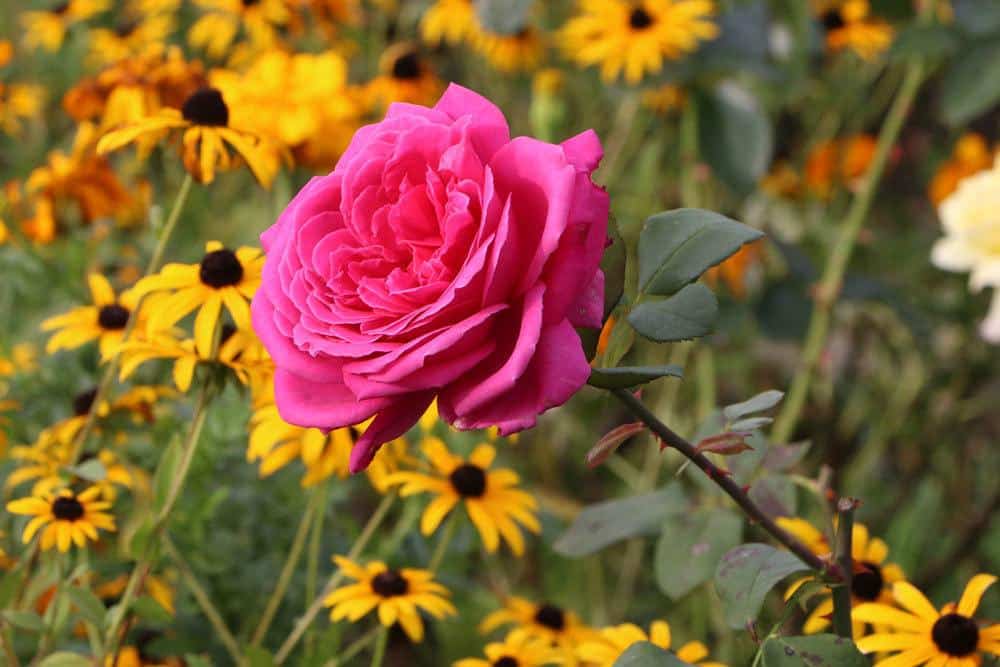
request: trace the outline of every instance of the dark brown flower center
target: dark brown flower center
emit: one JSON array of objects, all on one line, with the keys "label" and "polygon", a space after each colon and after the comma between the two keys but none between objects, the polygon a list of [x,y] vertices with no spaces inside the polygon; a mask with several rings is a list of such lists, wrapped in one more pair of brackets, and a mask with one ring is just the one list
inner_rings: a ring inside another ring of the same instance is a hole
[{"label": "dark brown flower center", "polygon": [[126,38],[134,33],[139,26],[139,20],[134,19],[120,21],[115,27],[113,32],[120,38]]},{"label": "dark brown flower center", "polygon": [[220,288],[238,284],[243,277],[244,269],[233,251],[224,248],[207,253],[200,262],[199,277],[202,283],[213,288]]},{"label": "dark brown flower center", "polygon": [[519,661],[515,658],[511,656],[503,656],[498,659],[492,663],[492,667],[520,667]]},{"label": "dark brown flower center", "polygon": [[68,12],[70,7],[70,3],[68,0],[63,2],[59,2],[50,9],[50,12],[56,15],[62,15]]},{"label": "dark brown flower center", "polygon": [[371,585],[375,593],[384,598],[406,595],[409,589],[409,583],[401,574],[394,570],[386,570],[372,578]]},{"label": "dark brown flower center", "polygon": [[184,119],[196,125],[209,126],[227,126],[229,119],[229,112],[220,92],[216,89],[207,87],[197,90],[184,101],[181,111]]},{"label": "dark brown flower center", "polygon": [[636,30],[644,30],[650,27],[654,23],[653,18],[643,7],[637,7],[630,13],[629,20],[630,27]]},{"label": "dark brown flower center", "polygon": [[59,496],[53,501],[51,509],[56,519],[70,521],[75,521],[83,517],[85,512],[84,508],[80,502],[73,496]]},{"label": "dark brown flower center", "polygon": [[545,627],[558,632],[564,629],[565,625],[565,614],[562,609],[554,605],[547,603],[543,603],[537,610],[534,617],[535,622]]},{"label": "dark brown flower center", "polygon": [[476,498],[483,496],[486,490],[487,478],[483,469],[475,465],[466,463],[456,468],[449,476],[449,480],[455,490],[460,496]]},{"label": "dark brown flower center", "polygon": [[260,0],[241,0],[241,3],[244,8],[252,7],[258,5],[260,2]]},{"label": "dark brown flower center", "polygon": [[419,55],[415,52],[411,51],[400,56],[393,62],[391,74],[393,78],[403,80],[412,80],[420,78],[422,68]]},{"label": "dark brown flower center", "polygon": [[823,13],[820,18],[822,24],[826,31],[832,31],[844,27],[845,23],[838,9],[832,9]]},{"label": "dark brown flower center", "polygon": [[98,324],[102,329],[111,331],[124,329],[128,322],[130,314],[130,310],[117,303],[102,306],[98,314]]},{"label": "dark brown flower center", "polygon": [[969,655],[977,651],[979,640],[979,630],[974,620],[968,617],[956,613],[952,613],[941,616],[932,627],[932,638],[934,642],[941,651],[952,656],[960,657]]},{"label": "dark brown flower center", "polygon": [[865,569],[854,574],[851,581],[851,592],[855,597],[868,602],[877,600],[883,589],[884,581],[880,567],[876,564],[869,562],[863,562],[859,564]]},{"label": "dark brown flower center", "polygon": [[74,415],[79,416],[85,416],[90,412],[97,394],[97,389],[96,387],[79,394],[73,398],[72,405]]}]

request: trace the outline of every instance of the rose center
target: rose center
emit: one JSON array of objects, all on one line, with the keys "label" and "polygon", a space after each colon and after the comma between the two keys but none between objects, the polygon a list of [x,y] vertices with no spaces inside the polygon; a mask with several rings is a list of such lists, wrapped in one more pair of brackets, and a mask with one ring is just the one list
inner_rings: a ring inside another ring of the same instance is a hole
[{"label": "rose center", "polygon": [[562,609],[552,604],[545,603],[540,606],[535,614],[534,619],[538,624],[555,631],[560,631],[564,629],[565,625],[565,615]]},{"label": "rose center", "polygon": [[832,9],[822,14],[821,19],[820,19],[823,26],[827,31],[833,31],[844,27],[845,23],[840,13],[837,9]]},{"label": "rose center", "polygon": [[418,54],[414,52],[409,52],[396,59],[392,67],[392,77],[396,79],[405,80],[419,79],[421,72],[421,63]]},{"label": "rose center", "polygon": [[371,582],[371,586],[375,593],[384,598],[406,595],[409,589],[409,583],[402,575],[393,570],[387,570],[376,575]]},{"label": "rose center", "polygon": [[629,23],[632,28],[636,30],[644,30],[650,27],[653,23],[653,17],[644,9],[640,7],[636,7],[631,13],[629,17]]},{"label": "rose center", "polygon": [[940,650],[952,656],[960,657],[974,653],[978,647],[979,637],[979,629],[971,618],[954,613],[941,616],[932,627],[932,639]]},{"label": "rose center", "polygon": [[53,501],[51,509],[56,519],[70,521],[75,521],[83,517],[85,512],[83,506],[75,497],[69,496],[59,496]]},{"label": "rose center", "polygon": [[854,574],[851,581],[851,591],[854,596],[865,601],[873,601],[877,600],[883,589],[884,581],[880,567],[874,563],[868,562],[861,563],[865,570]]},{"label": "rose center", "polygon": [[234,252],[224,248],[207,253],[200,262],[199,277],[202,283],[213,288],[220,288],[238,284],[243,276],[244,270]]},{"label": "rose center", "polygon": [[73,411],[76,416],[85,416],[90,412],[97,394],[97,387],[81,393],[74,397],[72,404]]},{"label": "rose center", "polygon": [[460,496],[477,498],[483,496],[486,490],[487,480],[486,475],[483,469],[475,465],[466,463],[458,467],[450,474],[449,479],[454,489]]},{"label": "rose center", "polygon": [[130,314],[130,310],[119,304],[115,303],[102,306],[98,315],[98,324],[102,329],[112,331],[124,329],[128,322]]},{"label": "rose center", "polygon": [[186,99],[182,107],[182,114],[184,119],[196,125],[207,126],[228,126],[229,112],[220,92],[216,89],[206,87],[198,90]]},{"label": "rose center", "polygon": [[517,659],[511,656],[503,656],[498,659],[492,663],[492,667],[519,667],[520,663]]}]

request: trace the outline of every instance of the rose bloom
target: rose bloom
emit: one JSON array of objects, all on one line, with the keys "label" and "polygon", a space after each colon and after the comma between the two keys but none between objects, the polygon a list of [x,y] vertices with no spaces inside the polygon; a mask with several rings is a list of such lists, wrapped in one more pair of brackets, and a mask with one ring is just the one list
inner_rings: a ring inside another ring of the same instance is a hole
[{"label": "rose bloom", "polygon": [[351,451],[351,471],[365,469],[380,445],[407,432],[436,397],[440,417],[462,430],[498,426],[503,435],[533,426],[541,412],[564,403],[587,381],[590,369],[575,327],[601,327],[604,277],[598,266],[606,243],[608,195],[590,179],[603,153],[598,137],[590,130],[555,146],[526,136],[512,139],[502,111],[480,95],[453,83],[433,109],[404,103],[391,105],[382,121],[359,129],[331,174],[310,180],[261,239],[267,256],[261,288],[252,303],[253,326],[275,361],[275,398],[281,416],[292,424],[329,430],[374,419]]},{"label": "rose bloom", "polygon": [[994,288],[990,311],[979,329],[983,338],[993,343],[1000,343],[1000,157],[991,169],[979,172],[962,180],[955,191],[942,202],[938,212],[946,235],[933,246],[932,260],[935,265],[946,270],[958,272],[970,272],[970,286],[975,292],[989,286]]}]

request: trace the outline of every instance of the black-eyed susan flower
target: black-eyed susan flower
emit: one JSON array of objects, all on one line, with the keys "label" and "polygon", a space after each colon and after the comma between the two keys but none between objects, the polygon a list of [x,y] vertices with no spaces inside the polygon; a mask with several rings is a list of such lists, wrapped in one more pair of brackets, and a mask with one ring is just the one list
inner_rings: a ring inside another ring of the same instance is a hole
[{"label": "black-eyed susan flower", "polygon": [[302,486],[310,486],[334,475],[342,479],[349,475],[349,457],[355,438],[350,428],[338,429],[325,433],[319,429],[298,427],[287,423],[279,416],[276,405],[269,403],[255,410],[250,421],[250,435],[246,455],[248,463],[258,461],[260,477],[266,477],[300,458],[308,470],[302,481]]},{"label": "black-eyed susan flower", "polygon": [[986,140],[982,135],[972,132],[967,132],[961,136],[955,145],[951,157],[940,165],[930,184],[928,196],[935,207],[939,206],[942,202],[958,188],[958,184],[967,177],[991,167],[993,163],[995,151],[991,150]]},{"label": "black-eyed susan flower", "polygon": [[173,130],[182,130],[182,160],[187,171],[200,183],[212,183],[217,170],[227,170],[238,164],[229,153],[230,148],[242,159],[263,187],[269,187],[279,167],[280,157],[276,147],[262,137],[230,126],[230,111],[219,90],[206,87],[196,91],[185,100],[180,109],[163,107],[155,115],[123,125],[105,134],[97,144],[98,153],[105,154],[147,137],[161,138]]},{"label": "black-eyed susan flower", "polygon": [[292,15],[286,0],[195,0],[194,4],[203,12],[191,27],[188,34],[188,42],[195,48],[204,50],[211,58],[218,60],[226,57],[241,31],[245,34],[247,45],[256,52],[274,46],[278,39],[278,30],[289,22]]},{"label": "black-eyed susan flower", "polygon": [[377,112],[382,110],[393,102],[405,102],[424,105],[430,105],[437,99],[443,86],[415,45],[408,43],[399,43],[388,48],[382,55],[379,62],[379,74],[365,86],[364,95],[370,108]]},{"label": "black-eyed susan flower", "polygon": [[513,630],[501,641],[487,644],[484,650],[484,658],[467,658],[456,661],[452,667],[540,667],[544,665],[561,664],[558,654],[547,641],[530,635],[522,630]]},{"label": "black-eyed susan flower", "polygon": [[682,88],[673,84],[663,84],[657,87],[644,91],[642,95],[642,101],[643,105],[659,114],[667,114],[672,111],[682,108],[686,100],[686,96]]},{"label": "black-eyed susan flower", "polygon": [[923,665],[937,667],[978,667],[982,662],[982,653],[1000,657],[1000,623],[982,625],[974,619],[974,615],[985,592],[998,578],[992,575],[978,574],[968,582],[957,605],[953,603],[946,604],[939,610],[914,586],[906,582],[898,582],[893,585],[892,594],[895,601],[902,609],[882,603],[868,603],[854,607],[852,614],[854,620],[885,629],[857,640],[858,647],[865,653],[894,653],[875,662],[875,667],[917,667]]},{"label": "black-eyed susan flower", "polygon": [[510,596],[505,600],[502,608],[487,615],[479,625],[480,632],[486,634],[505,626],[510,626],[525,633],[529,637],[542,639],[558,650],[558,657],[564,664],[575,665],[577,660],[575,653],[577,646],[594,636],[595,630],[584,624],[576,613],[549,602],[535,603],[517,596]]},{"label": "black-eyed susan flower", "polygon": [[17,83],[5,83],[0,80],[0,129],[8,135],[17,136],[21,131],[23,121],[35,117],[41,109],[45,96],[44,87],[35,84]]},{"label": "black-eyed susan flower", "polygon": [[176,26],[174,15],[180,4],[180,0],[167,0],[155,4],[147,8],[142,1],[128,3],[124,9],[119,11],[113,27],[92,29],[90,37],[91,47],[88,57],[91,63],[98,67],[117,62],[142,53],[151,45],[165,42]]},{"label": "black-eyed susan flower", "polygon": [[436,0],[433,4],[427,9],[421,18],[420,29],[422,39],[427,43],[435,46],[443,42],[456,45],[471,38],[479,31],[480,27],[473,0]]},{"label": "black-eyed susan flower", "polygon": [[[639,642],[649,642],[667,651],[671,650],[672,640],[671,628],[667,622],[660,620],[652,622],[648,633],[635,624],[627,623],[599,630],[593,637],[582,642],[577,649],[577,655],[584,664],[594,667],[612,667],[618,658],[627,651],[629,647]],[[696,641],[689,641],[676,650],[676,657],[686,664],[697,665],[704,667],[726,667],[722,663],[706,660],[709,653],[708,649],[703,643]]]},{"label": "black-eyed susan flower", "polygon": [[78,461],[72,461],[72,448],[69,442],[58,441],[43,434],[31,446],[20,446],[11,448],[11,458],[17,466],[6,479],[6,487],[15,488],[23,483],[32,481],[31,494],[36,496],[52,493],[67,484],[78,480],[68,473],[67,466],[84,464],[88,460],[95,459],[99,461],[104,471],[104,478],[93,486],[98,489],[101,499],[112,502],[117,498],[118,487],[133,488],[142,473],[123,463],[116,453],[105,448],[95,453],[86,454]]},{"label": "black-eyed susan flower", "polygon": [[79,547],[85,547],[88,539],[98,541],[98,530],[115,531],[114,517],[104,511],[112,507],[110,502],[98,500],[101,491],[96,487],[91,487],[80,493],[76,493],[68,489],[61,490],[57,493],[23,498],[8,502],[7,509],[11,513],[33,517],[25,527],[22,539],[27,545],[41,529],[40,547],[45,551],[55,547],[61,552],[67,552],[72,543]]},{"label": "black-eyed susan flower", "polygon": [[[46,346],[46,352],[51,353],[63,349],[74,349],[96,340],[103,358],[108,359],[121,342],[130,318],[138,303],[138,295],[132,290],[126,290],[117,295],[108,280],[100,273],[89,273],[87,280],[93,305],[76,307],[64,314],[51,317],[43,321],[41,327],[43,331],[55,331]],[[141,312],[138,316],[140,324],[145,318]]]},{"label": "black-eyed susan flower", "polygon": [[611,82],[623,73],[627,83],[635,84],[648,74],[659,73],[666,59],[675,60],[696,49],[701,42],[712,39],[718,35],[718,28],[712,20],[716,8],[713,0],[643,0],[639,3],[625,0],[580,0],[580,14],[572,18],[562,29],[563,45],[568,57],[582,66],[600,65],[602,79]]},{"label": "black-eyed susan flower", "polygon": [[888,49],[893,39],[893,29],[887,22],[871,16],[868,0],[845,0],[838,5],[829,8],[821,14],[821,21],[826,31],[826,45],[832,51],[851,50],[864,60],[874,60]]},{"label": "black-eyed susan flower", "polygon": [[478,532],[487,551],[496,552],[502,537],[516,555],[524,554],[524,542],[521,527],[537,533],[541,528],[536,516],[537,502],[526,492],[517,488],[519,477],[514,471],[507,469],[491,469],[496,453],[495,448],[485,443],[478,445],[467,459],[454,455],[438,437],[426,437],[422,446],[423,452],[433,467],[433,473],[400,471],[389,477],[389,484],[400,484],[400,493],[403,497],[426,492],[435,495],[421,517],[421,533],[431,535],[451,511],[461,502]]},{"label": "black-eyed susan flower", "polygon": [[493,67],[502,72],[530,71],[535,69],[541,64],[545,51],[545,44],[542,32],[530,25],[510,34],[495,33],[485,29],[477,31],[473,40],[474,47]]},{"label": "black-eyed susan flower", "polygon": [[[888,545],[880,538],[871,536],[865,524],[854,523],[852,535],[852,557],[854,568],[851,585],[852,604],[857,605],[869,602],[891,603],[892,599],[890,592],[894,583],[904,580],[905,576],[901,568],[896,564],[888,561],[889,551]],[[814,553],[825,558],[831,557],[832,552],[829,541],[825,535],[808,522],[799,518],[780,517],[776,520],[781,527],[799,539]],[[804,623],[803,631],[806,635],[824,631],[830,626],[834,603],[831,594],[821,599]],[[785,594],[788,599],[809,577],[794,581]],[[863,636],[865,629],[863,624],[855,622],[853,632],[855,637]]]},{"label": "black-eyed susan flower", "polygon": [[48,9],[24,12],[21,17],[21,23],[24,30],[24,44],[29,48],[39,48],[52,52],[58,51],[62,45],[68,28],[84,21],[108,9],[111,4],[110,0],[56,0]]},{"label": "black-eyed susan flower", "polygon": [[[149,574],[143,580],[141,588],[172,616],[175,612],[175,594],[174,587],[164,574]],[[94,592],[104,603],[106,607],[110,607],[118,603],[127,586],[128,580],[127,575],[120,575],[106,581],[101,582],[94,588]]]},{"label": "black-eyed susan flower", "polygon": [[440,619],[458,612],[448,599],[449,593],[445,587],[434,581],[433,573],[427,570],[406,568],[394,569],[377,560],[364,565],[359,565],[344,557],[335,556],[334,561],[344,574],[356,582],[337,589],[324,598],[324,604],[329,607],[331,620],[335,622],[346,619],[353,623],[376,609],[382,626],[391,627],[398,623],[413,642],[420,642],[424,635],[424,626],[419,611],[423,610],[435,618]]},{"label": "black-eyed susan flower", "polygon": [[199,354],[207,358],[211,352],[214,336],[224,306],[232,318],[237,330],[251,330],[249,303],[260,284],[264,258],[260,249],[246,246],[233,250],[226,248],[218,241],[209,241],[205,247],[206,253],[198,264],[169,263],[159,273],[140,280],[133,289],[137,295],[166,292],[170,295],[149,305],[149,329],[154,332],[167,329],[192,312],[197,310],[194,326],[194,338]]}]

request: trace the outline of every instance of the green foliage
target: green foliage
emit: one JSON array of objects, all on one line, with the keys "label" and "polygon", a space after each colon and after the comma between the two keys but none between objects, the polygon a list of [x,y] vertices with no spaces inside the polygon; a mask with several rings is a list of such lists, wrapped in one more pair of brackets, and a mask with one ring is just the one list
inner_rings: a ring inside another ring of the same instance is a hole
[{"label": "green foliage", "polygon": [[761,647],[763,667],[868,667],[869,661],[849,639],[830,634],[820,634],[800,637],[769,637]]},{"label": "green foliage", "polygon": [[680,660],[673,654],[649,642],[637,642],[628,648],[614,663],[613,667],[683,667],[690,664]]},{"label": "green foliage", "polygon": [[76,653],[65,651],[59,651],[51,654],[42,659],[38,664],[39,667],[92,667],[92,660]]},{"label": "green foliage", "polygon": [[713,508],[702,508],[693,512],[668,516],[662,526],[662,531],[657,543],[654,562],[657,583],[662,591],[673,600],[681,598],[712,577],[723,555],[739,543],[742,533],[743,519],[730,511]]},{"label": "green foliage", "polygon": [[625,388],[643,384],[664,377],[683,377],[683,369],[676,365],[623,367],[607,368],[594,368],[587,383],[593,386],[604,389]]},{"label": "green foliage", "polygon": [[718,313],[718,305],[715,295],[704,285],[698,283],[685,286],[675,294],[663,300],[642,303],[634,308],[629,314],[628,321],[637,332],[648,339],[658,342],[674,342],[693,339],[706,335],[711,332]]},{"label": "green foliage", "polygon": [[744,195],[753,190],[770,165],[774,146],[773,129],[757,98],[744,87],[730,80],[696,96],[698,114],[698,138],[703,157],[720,180],[738,194]]},{"label": "green foliage", "polygon": [[777,549],[766,544],[750,543],[736,547],[725,554],[719,563],[715,576],[716,586],[724,605],[726,623],[733,628],[744,628],[755,620],[766,596],[776,584],[789,575],[809,569],[798,557],[789,552]]},{"label": "green foliage", "polygon": [[985,113],[1000,100],[1000,38],[976,44],[966,51],[961,58],[956,61],[945,74],[942,82],[941,113],[944,120],[951,125],[958,126],[967,123]]},{"label": "green foliage", "polygon": [[104,603],[89,589],[77,586],[66,586],[64,590],[71,600],[73,604],[84,620],[94,625],[99,630],[103,628],[106,614],[106,609]]}]

